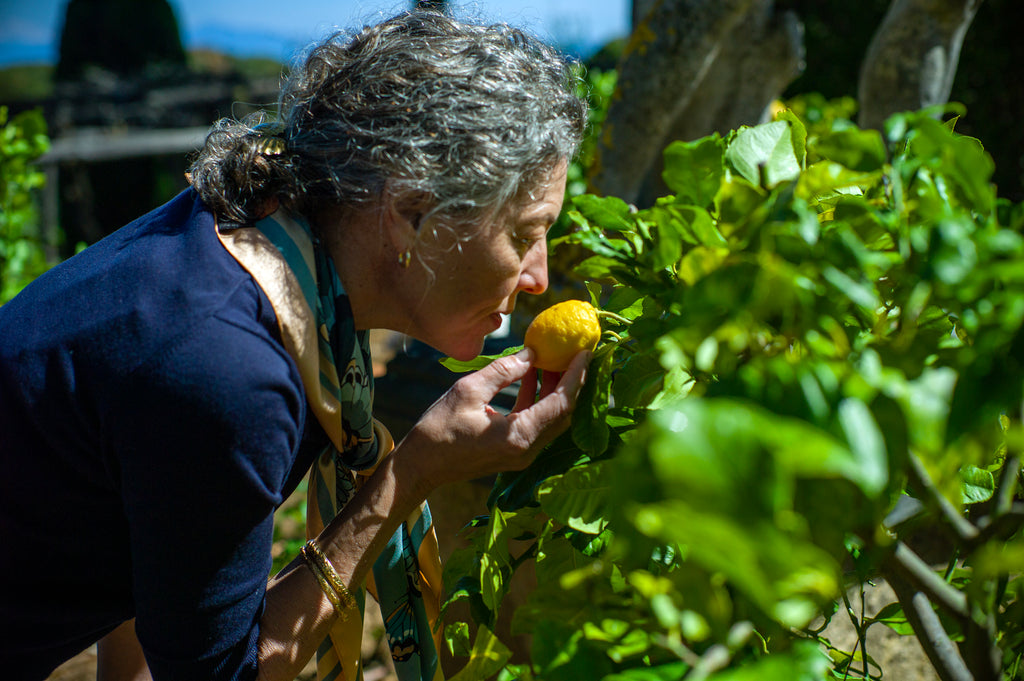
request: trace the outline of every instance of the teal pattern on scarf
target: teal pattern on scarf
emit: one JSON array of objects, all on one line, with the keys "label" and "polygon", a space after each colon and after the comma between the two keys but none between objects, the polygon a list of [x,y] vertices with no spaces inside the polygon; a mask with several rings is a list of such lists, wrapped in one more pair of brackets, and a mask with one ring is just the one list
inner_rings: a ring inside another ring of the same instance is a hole
[{"label": "teal pattern on scarf", "polygon": [[[378,460],[378,444],[372,415],[373,395],[373,369],[368,331],[355,330],[351,306],[331,258],[303,218],[280,210],[256,222],[253,226],[266,236],[284,257],[299,283],[308,306],[315,314],[318,329],[326,327],[327,337],[317,334],[321,355],[330,358],[336,370],[339,387],[321,372],[321,385],[335,396],[341,404],[342,429],[346,444],[340,452],[329,444],[335,463],[335,498],[330,498],[327,485],[318,486],[315,497],[320,515],[326,525],[348,502],[355,492],[355,472],[372,467]],[[420,586],[418,557],[420,547],[432,525],[429,509],[424,503],[420,516],[413,524],[403,522],[373,565],[374,583],[399,681],[432,681],[438,671],[438,657]],[[300,225],[313,250],[315,271],[310,271],[299,244],[277,218],[283,214],[283,218]]]}]

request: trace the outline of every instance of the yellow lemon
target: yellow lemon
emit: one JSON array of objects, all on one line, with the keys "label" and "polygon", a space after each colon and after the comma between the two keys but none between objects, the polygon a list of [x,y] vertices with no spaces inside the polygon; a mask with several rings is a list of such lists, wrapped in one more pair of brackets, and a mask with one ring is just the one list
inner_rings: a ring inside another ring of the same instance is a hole
[{"label": "yellow lemon", "polygon": [[569,300],[554,305],[540,312],[534,319],[525,333],[525,345],[533,350],[536,356],[535,366],[544,370],[556,372],[565,371],[573,357],[582,350],[593,350],[601,336],[601,331],[597,311],[590,303],[578,300]]}]

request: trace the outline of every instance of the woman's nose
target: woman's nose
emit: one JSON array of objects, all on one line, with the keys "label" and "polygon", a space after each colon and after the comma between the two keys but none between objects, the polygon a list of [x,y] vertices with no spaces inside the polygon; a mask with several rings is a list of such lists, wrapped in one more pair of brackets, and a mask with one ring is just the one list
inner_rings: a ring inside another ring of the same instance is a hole
[{"label": "woman's nose", "polygon": [[538,295],[544,292],[548,287],[548,276],[546,239],[542,239],[528,253],[523,262],[518,289],[534,295]]}]

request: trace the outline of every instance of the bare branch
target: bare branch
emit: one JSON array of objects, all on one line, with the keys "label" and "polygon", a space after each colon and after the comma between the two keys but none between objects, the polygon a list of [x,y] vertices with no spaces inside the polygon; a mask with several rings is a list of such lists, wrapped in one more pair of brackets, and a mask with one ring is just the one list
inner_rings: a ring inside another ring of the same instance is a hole
[{"label": "bare branch", "polygon": [[973,676],[960,656],[955,646],[945,631],[926,594],[917,591],[899,577],[892,575],[887,578],[895,593],[904,613],[912,627],[920,644],[942,681],[975,681]]},{"label": "bare branch", "polygon": [[978,534],[977,528],[968,521],[936,487],[919,459],[913,454],[909,454],[908,474],[924,496],[926,504],[937,510],[953,531],[960,542],[968,543],[974,540]]},{"label": "bare branch", "polygon": [[885,577],[895,576],[907,582],[917,590],[925,593],[930,600],[966,625],[969,617],[966,595],[946,582],[912,550],[902,542],[897,542],[895,548],[883,565]]}]

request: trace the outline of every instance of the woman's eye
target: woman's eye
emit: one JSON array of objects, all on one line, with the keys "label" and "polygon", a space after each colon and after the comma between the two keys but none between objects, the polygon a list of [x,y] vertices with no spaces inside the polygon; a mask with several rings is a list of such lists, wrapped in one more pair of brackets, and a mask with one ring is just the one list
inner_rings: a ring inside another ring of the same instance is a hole
[{"label": "woman's eye", "polygon": [[537,238],[533,236],[518,236],[518,235],[514,237],[514,241],[519,248],[523,250],[528,250],[536,242]]}]

